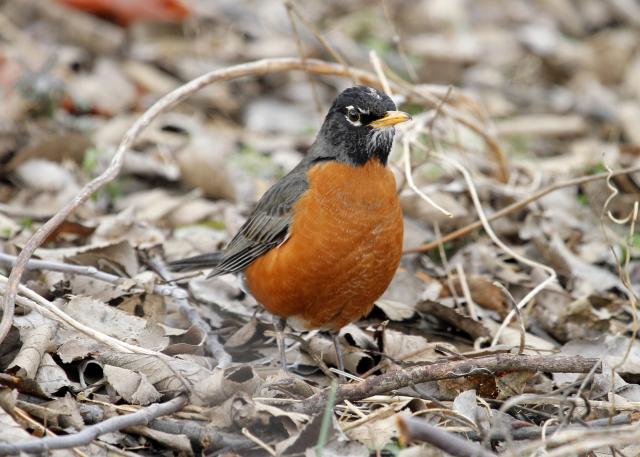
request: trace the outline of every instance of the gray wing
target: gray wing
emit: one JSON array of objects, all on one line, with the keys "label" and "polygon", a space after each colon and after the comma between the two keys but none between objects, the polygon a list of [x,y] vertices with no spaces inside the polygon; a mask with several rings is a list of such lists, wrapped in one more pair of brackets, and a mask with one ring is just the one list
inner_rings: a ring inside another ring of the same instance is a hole
[{"label": "gray wing", "polygon": [[213,276],[242,271],[256,259],[281,243],[286,239],[293,216],[293,207],[300,197],[308,188],[306,172],[312,163],[304,161],[267,191],[258,203],[255,209],[223,252],[222,258],[209,276]]}]

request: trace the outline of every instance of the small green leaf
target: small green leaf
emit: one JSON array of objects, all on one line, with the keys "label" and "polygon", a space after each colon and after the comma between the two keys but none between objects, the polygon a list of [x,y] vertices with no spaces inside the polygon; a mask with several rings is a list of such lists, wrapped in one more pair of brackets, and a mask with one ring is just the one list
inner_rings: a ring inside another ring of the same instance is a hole
[{"label": "small green leaf", "polygon": [[28,217],[25,217],[21,219],[19,223],[25,229],[31,229],[33,225],[33,221],[32,219]]}]

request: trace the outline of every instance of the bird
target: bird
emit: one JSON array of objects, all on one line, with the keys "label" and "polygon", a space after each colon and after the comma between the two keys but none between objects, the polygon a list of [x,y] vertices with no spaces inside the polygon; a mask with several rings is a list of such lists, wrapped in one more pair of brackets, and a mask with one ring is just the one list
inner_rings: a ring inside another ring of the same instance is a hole
[{"label": "bird", "polygon": [[339,93],[329,110],[314,141],[303,159],[287,174],[266,191],[237,233],[222,251],[207,253],[168,263],[173,271],[212,269],[209,277],[232,273],[242,275],[244,283],[257,302],[274,316],[282,369],[287,370],[282,331],[285,324],[297,330],[321,329],[332,333],[339,370],[344,371],[344,362],[338,336],[340,328],[368,314],[376,301],[387,289],[400,263],[403,243],[403,217],[394,175],[388,165],[396,125],[411,120],[411,115],[398,110],[393,100],[383,92],[368,86],[353,86]]}]

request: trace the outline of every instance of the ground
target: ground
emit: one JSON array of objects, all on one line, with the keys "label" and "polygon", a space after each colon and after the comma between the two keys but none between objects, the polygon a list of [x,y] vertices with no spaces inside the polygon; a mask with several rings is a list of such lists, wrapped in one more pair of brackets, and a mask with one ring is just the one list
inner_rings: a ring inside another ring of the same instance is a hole
[{"label": "ground", "polygon": [[[49,451],[52,455],[342,455],[456,455],[639,456],[640,346],[637,337],[637,296],[640,279],[640,239],[635,230],[640,186],[640,4],[632,0],[401,0],[324,2],[195,0],[3,0],[0,4],[0,285],[4,306],[0,335],[0,454]],[[405,253],[394,281],[369,316],[341,330],[346,372],[339,379],[330,335],[323,333],[286,331],[289,375],[282,372],[270,316],[243,289],[239,277],[169,272],[168,261],[220,249],[234,236],[259,197],[305,155],[332,100],[340,90],[357,83],[375,86],[389,93],[414,120],[399,127],[389,166],[395,173],[405,218]]]}]

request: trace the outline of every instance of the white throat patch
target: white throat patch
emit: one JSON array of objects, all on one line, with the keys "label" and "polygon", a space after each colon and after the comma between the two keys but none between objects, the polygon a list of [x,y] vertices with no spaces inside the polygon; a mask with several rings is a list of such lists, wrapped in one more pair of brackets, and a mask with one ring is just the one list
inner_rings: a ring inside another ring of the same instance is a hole
[{"label": "white throat patch", "polygon": [[367,147],[369,151],[377,151],[381,149],[390,148],[392,143],[395,132],[394,126],[390,126],[386,127],[378,128],[372,130],[367,137]]}]

